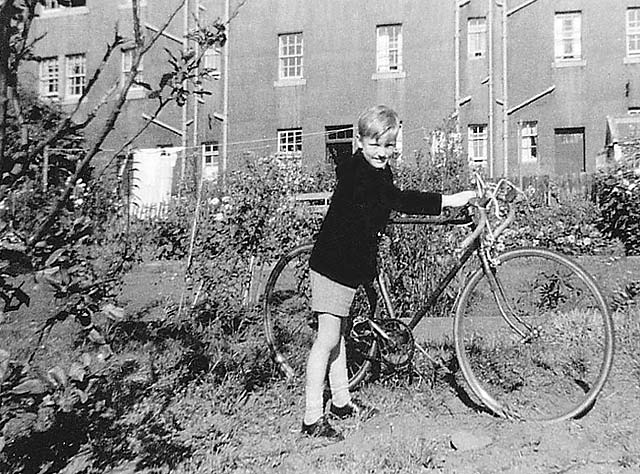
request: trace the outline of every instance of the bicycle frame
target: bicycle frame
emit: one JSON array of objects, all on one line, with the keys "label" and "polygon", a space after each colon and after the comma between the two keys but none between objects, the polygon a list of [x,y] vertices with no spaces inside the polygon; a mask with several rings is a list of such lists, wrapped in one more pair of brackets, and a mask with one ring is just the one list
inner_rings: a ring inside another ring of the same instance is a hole
[{"label": "bicycle frame", "polygon": [[[428,295],[425,303],[414,314],[407,326],[412,330],[420,323],[434,305],[453,279],[474,253],[478,255],[483,271],[487,274],[492,293],[496,296],[496,300],[501,314],[509,326],[523,339],[527,338],[527,333],[521,330],[519,326],[523,327],[531,334],[531,328],[519,318],[515,314],[508,304],[499,281],[495,277],[489,255],[482,242],[482,233],[486,225],[486,209],[478,205],[479,217],[476,222],[468,219],[451,219],[436,217],[407,217],[393,218],[389,221],[391,225],[423,224],[436,225],[458,225],[472,223],[473,231],[465,240],[462,245],[463,251],[456,259],[447,273],[440,281],[437,287]],[[389,318],[395,318],[395,314],[388,289],[385,282],[385,273],[381,268],[376,279]],[[494,232],[494,236],[498,235],[515,219],[515,208],[510,204],[508,216]],[[376,293],[371,284],[366,290],[373,313],[377,304],[374,300]]]}]

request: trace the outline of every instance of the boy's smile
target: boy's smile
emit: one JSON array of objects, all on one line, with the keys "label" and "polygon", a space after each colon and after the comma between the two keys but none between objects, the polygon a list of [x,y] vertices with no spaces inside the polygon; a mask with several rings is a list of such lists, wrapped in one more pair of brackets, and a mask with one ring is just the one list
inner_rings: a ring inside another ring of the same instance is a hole
[{"label": "boy's smile", "polygon": [[382,169],[386,167],[389,160],[395,151],[397,132],[397,130],[389,130],[376,138],[368,137],[366,136],[358,138],[359,144],[362,149],[366,161],[373,167],[377,169]]}]

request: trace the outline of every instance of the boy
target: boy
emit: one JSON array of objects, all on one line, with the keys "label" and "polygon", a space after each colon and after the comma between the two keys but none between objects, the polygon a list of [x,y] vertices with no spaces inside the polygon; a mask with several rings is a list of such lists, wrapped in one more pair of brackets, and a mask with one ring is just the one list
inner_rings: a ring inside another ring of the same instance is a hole
[{"label": "boy", "polygon": [[302,428],[304,434],[339,440],[343,437],[329,422],[323,411],[323,391],[325,377],[328,369],[332,400],[329,412],[341,419],[371,410],[352,400],[348,388],[344,334],[350,307],[358,285],[374,280],[376,273],[376,259],[379,233],[385,229],[391,209],[410,214],[439,215],[444,206],[457,207],[464,206],[477,194],[472,190],[444,196],[439,193],[401,190],[394,185],[392,173],[388,163],[394,151],[400,124],[398,116],[393,110],[385,106],[375,106],[363,112],[358,119],[358,151],[351,157],[337,166],[337,184],[310,259],[312,298],[312,310],[318,314],[318,332],[308,358],[306,377],[306,405]]}]

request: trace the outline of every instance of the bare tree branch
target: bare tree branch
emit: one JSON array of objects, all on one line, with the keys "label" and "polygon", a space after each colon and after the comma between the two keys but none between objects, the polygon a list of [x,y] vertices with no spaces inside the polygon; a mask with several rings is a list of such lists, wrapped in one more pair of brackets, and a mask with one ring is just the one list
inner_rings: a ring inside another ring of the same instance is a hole
[{"label": "bare tree branch", "polygon": [[132,10],[134,21],[134,29],[136,40],[136,46],[130,74],[126,79],[123,87],[109,116],[94,142],[83,158],[79,162],[75,172],[67,181],[65,188],[62,193],[57,199],[53,207],[31,236],[26,240],[29,246],[35,245],[45,234],[47,230],[57,218],[72,192],[78,179],[96,154],[101,151],[101,146],[113,129],[116,122],[126,101],[128,91],[135,80],[135,76],[142,57],[160,37],[180,10],[184,7],[186,0],[182,0],[163,25],[147,44],[143,46],[143,41],[138,13],[138,0],[132,0]]},{"label": "bare tree branch", "polygon": [[7,166],[5,158],[7,109],[9,99],[8,92],[11,74],[9,68],[11,29],[12,10],[14,9],[14,0],[6,0],[0,7],[0,180]]}]

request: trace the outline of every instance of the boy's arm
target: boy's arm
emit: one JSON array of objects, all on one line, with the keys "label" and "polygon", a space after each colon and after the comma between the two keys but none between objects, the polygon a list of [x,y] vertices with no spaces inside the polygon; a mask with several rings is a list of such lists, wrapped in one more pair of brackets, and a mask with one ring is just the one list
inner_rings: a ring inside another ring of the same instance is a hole
[{"label": "boy's arm", "polygon": [[442,207],[461,207],[467,205],[471,199],[477,198],[477,193],[474,191],[468,190],[470,191],[464,191],[457,193],[449,195],[442,194]]}]

